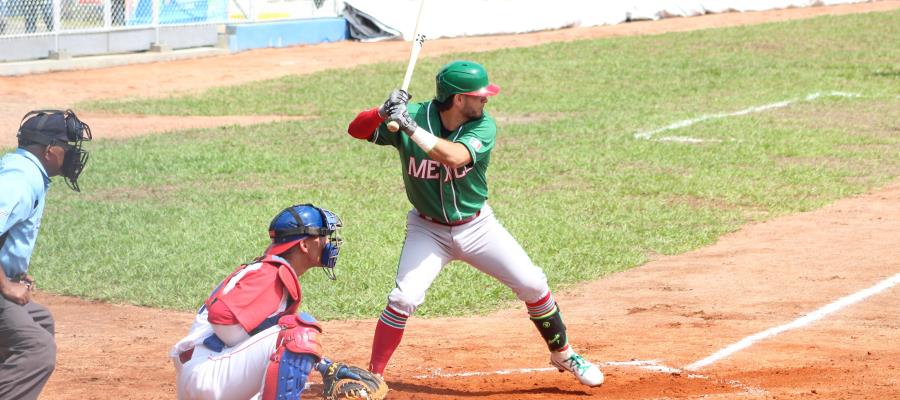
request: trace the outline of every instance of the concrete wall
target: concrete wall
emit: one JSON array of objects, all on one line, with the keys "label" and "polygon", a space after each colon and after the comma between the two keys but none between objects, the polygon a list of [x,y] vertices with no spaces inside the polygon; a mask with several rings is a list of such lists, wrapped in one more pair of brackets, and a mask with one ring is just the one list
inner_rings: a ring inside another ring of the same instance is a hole
[{"label": "concrete wall", "polygon": [[230,51],[237,52],[257,48],[280,47],[327,42],[332,42],[346,40],[349,34],[346,20],[342,18],[321,18],[272,22],[238,24],[228,25],[226,31],[228,38],[228,47]]},{"label": "concrete wall", "polygon": [[[58,37],[51,34],[0,39],[0,62],[8,62],[45,59],[58,56],[69,57],[140,52],[149,50],[157,43],[174,50],[192,48],[220,46],[219,32],[223,25],[194,25],[190,26],[160,26],[158,43],[155,30],[148,27],[98,32],[60,33]],[[224,27],[230,52],[238,52],[256,48],[281,47],[347,40],[349,35],[347,21],[342,18],[319,18],[283,21],[231,24]]]},{"label": "concrete wall", "polygon": [[57,52],[67,56],[81,56],[144,51],[148,50],[155,44],[162,44],[171,49],[179,49],[218,45],[218,25],[195,25],[193,26],[181,26],[161,27],[159,31],[159,43],[156,42],[156,31],[152,28],[141,28],[96,32],[60,33],[58,37],[51,34],[0,39],[0,62],[45,59]]}]

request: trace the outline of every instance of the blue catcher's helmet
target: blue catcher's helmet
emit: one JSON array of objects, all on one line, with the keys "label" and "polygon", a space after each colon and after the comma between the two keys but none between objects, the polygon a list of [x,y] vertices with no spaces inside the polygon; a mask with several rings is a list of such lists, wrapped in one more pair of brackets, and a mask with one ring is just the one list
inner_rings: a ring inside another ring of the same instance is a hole
[{"label": "blue catcher's helmet", "polygon": [[267,254],[278,255],[287,251],[300,241],[310,236],[326,236],[330,239],[323,249],[320,262],[330,279],[335,279],[334,270],[342,242],[339,231],[342,226],[340,218],[332,212],[309,204],[302,204],[288,207],[275,216],[269,225],[269,233],[272,243],[266,251]]}]

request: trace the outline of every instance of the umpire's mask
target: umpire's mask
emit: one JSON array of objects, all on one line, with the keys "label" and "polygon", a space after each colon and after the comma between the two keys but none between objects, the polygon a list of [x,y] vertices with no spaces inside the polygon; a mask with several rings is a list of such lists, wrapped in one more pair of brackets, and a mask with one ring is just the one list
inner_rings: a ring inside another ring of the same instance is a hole
[{"label": "umpire's mask", "polygon": [[91,130],[88,125],[79,120],[72,110],[36,110],[28,112],[23,118],[17,136],[20,147],[25,147],[33,144],[54,145],[62,147],[65,151],[65,155],[61,173],[64,177],[68,186],[76,192],[81,192],[77,181],[88,160],[89,153],[82,148],[82,142],[92,140]]}]

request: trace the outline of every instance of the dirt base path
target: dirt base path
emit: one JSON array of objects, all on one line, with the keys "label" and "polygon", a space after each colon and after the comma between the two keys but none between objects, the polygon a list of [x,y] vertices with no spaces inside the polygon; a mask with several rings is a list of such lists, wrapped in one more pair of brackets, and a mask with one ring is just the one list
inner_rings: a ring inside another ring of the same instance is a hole
[{"label": "dirt base path", "polygon": [[[596,396],[609,399],[776,398],[900,398],[900,316],[900,289],[885,280],[900,274],[900,181],[867,195],[843,200],[823,209],[746,227],[705,249],[652,262],[644,266],[556,294],[566,315],[572,341],[586,357],[601,363],[608,377],[604,387],[589,389],[549,368],[545,349],[521,306],[477,318],[413,319],[390,368],[391,399],[572,399]],[[169,347],[188,330],[191,314],[93,302],[38,293],[37,301],[50,307],[57,320],[58,366],[41,399],[174,399],[174,370],[166,357]],[[258,50],[222,57],[0,79],[0,126],[15,126],[27,110],[40,107],[64,107],[80,100],[132,96],[159,96],[286,75],[409,57],[407,43],[397,42],[363,44],[344,42],[276,50]],[[900,9],[900,0],[862,4],[708,16],[544,32],[506,37],[446,39],[429,42],[423,56],[595,37],[660,33],[809,17],[819,15]],[[163,130],[215,126],[216,119],[126,116],[82,114],[100,137],[125,137]],[[365,365],[375,319],[325,323],[328,351],[334,358]],[[881,283],[889,283],[866,298],[824,314],[823,306]],[[683,368],[743,340],[750,345],[690,373]],[[255,123],[279,116],[236,117],[226,123]],[[823,317],[808,324],[785,325],[808,313]],[[12,145],[8,135],[3,136],[0,146]]]}]

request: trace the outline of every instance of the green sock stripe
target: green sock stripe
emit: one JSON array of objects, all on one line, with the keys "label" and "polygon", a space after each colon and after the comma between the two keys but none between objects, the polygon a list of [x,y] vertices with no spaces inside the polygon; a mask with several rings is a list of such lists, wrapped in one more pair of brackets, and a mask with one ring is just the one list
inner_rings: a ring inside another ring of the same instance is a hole
[{"label": "green sock stripe", "polygon": [[403,324],[398,323],[391,320],[382,315],[380,319],[381,322],[391,327],[402,330],[405,329],[405,323]]},{"label": "green sock stripe", "polygon": [[531,319],[536,321],[546,319],[551,317],[555,314],[559,312],[559,308],[555,306],[552,310],[542,315],[538,316],[532,316],[530,317]]}]

